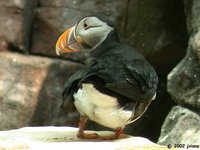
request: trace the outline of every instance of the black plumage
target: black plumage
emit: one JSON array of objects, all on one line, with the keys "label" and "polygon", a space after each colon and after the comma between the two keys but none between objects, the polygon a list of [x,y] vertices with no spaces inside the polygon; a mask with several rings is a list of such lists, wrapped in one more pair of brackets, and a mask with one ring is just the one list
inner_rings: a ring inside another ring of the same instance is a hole
[{"label": "black plumage", "polygon": [[[130,120],[134,120],[140,117],[148,107],[150,103],[155,97],[158,81],[157,75],[154,69],[144,58],[137,50],[127,45],[120,42],[118,37],[117,30],[115,29],[110,32],[105,40],[98,46],[90,52],[90,57],[91,61],[86,66],[84,69],[77,72],[68,80],[64,88],[63,95],[63,100],[62,109],[67,110],[73,108],[74,99],[73,95],[81,88],[83,83],[89,83],[93,84],[96,89],[102,93],[109,95],[113,97],[116,97],[119,104],[119,108],[123,108],[125,110],[133,110],[133,114]],[[112,27],[114,27],[113,23],[103,16],[95,16],[99,19],[106,23]]]},{"label": "black plumage", "polygon": [[68,109],[66,103],[69,104],[73,103],[74,99],[73,98],[73,93],[76,92],[79,87],[81,87],[81,83],[90,82],[94,84],[96,88],[100,90],[101,92],[116,96],[117,97],[123,97],[129,101],[136,102],[145,102],[150,101],[156,92],[158,80],[155,70],[153,68],[144,58],[138,51],[133,48],[119,42],[111,39],[115,39],[117,37],[111,37],[115,35],[112,31],[106,40],[98,47],[91,53],[92,61],[85,69],[77,72],[70,78],[66,84],[64,89],[63,96],[64,109]]}]

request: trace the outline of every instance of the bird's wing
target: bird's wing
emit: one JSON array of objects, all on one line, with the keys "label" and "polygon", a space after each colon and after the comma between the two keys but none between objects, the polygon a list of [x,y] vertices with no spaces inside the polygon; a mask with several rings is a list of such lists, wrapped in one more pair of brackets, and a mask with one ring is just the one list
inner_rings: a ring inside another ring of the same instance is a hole
[{"label": "bird's wing", "polygon": [[64,110],[68,111],[74,108],[73,101],[74,101],[73,96],[74,91],[76,91],[79,85],[78,85],[80,80],[84,77],[86,73],[85,70],[81,70],[77,72],[70,77],[66,83],[64,87],[63,93],[62,94],[62,98],[63,102],[61,108]]},{"label": "bird's wing", "polygon": [[[62,107],[66,109],[69,105],[73,104],[73,94],[77,89],[80,85],[78,85],[79,83],[86,82],[90,81],[97,85],[97,84],[110,91],[111,92],[115,93],[136,101],[137,102],[145,102],[151,100],[154,95],[155,95],[158,82],[157,76],[154,69],[145,61],[143,60],[135,60],[130,63],[124,64],[124,66],[122,69],[121,67],[117,68],[119,65],[115,65],[116,67],[100,65],[99,63],[95,63],[88,68],[87,69],[76,72],[68,81],[65,86],[63,93],[63,103]],[[101,82],[100,84],[97,82]]]},{"label": "bird's wing", "polygon": [[158,82],[158,79],[154,69],[145,61],[143,60],[136,60],[132,62],[124,65],[124,70],[123,74],[124,78],[123,80],[120,80],[109,83],[106,84],[105,87],[111,90],[127,97],[133,99],[138,102],[143,102],[151,100],[154,96],[155,96]]}]

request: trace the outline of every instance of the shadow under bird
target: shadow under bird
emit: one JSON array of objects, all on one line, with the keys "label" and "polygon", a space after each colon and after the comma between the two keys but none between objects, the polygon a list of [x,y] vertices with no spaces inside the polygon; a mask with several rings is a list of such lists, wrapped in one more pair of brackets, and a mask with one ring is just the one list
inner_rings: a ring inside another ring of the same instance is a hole
[{"label": "shadow under bird", "polygon": [[[97,138],[108,139],[116,139],[120,137],[125,126],[135,121],[142,116],[147,109],[151,102],[155,99],[158,82],[158,78],[154,69],[137,50],[127,45],[120,42],[117,31],[113,23],[105,16],[98,15],[84,17],[77,24],[66,31],[60,36],[56,44],[56,51],[57,55],[72,52],[89,51],[90,55],[90,61],[83,70],[80,70],[70,77],[64,88],[62,109],[66,110],[71,109],[70,107],[75,107],[80,114],[79,128],[77,136],[80,138],[93,139]],[[84,132],[85,127],[88,119],[89,119],[97,123],[115,130],[115,134],[103,137],[95,133],[88,133]]]}]

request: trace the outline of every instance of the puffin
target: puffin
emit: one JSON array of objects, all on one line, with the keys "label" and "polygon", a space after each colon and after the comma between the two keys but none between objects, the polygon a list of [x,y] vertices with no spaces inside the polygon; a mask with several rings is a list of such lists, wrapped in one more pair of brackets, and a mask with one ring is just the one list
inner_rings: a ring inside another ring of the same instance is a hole
[{"label": "puffin", "polygon": [[[153,100],[155,101],[158,82],[158,78],[155,70],[136,49],[120,41],[117,30],[112,21],[107,16],[97,14],[99,15],[95,15],[87,16],[79,20],[76,25],[68,29],[58,38],[55,49],[57,56],[66,53],[71,53],[88,52],[89,54],[88,60],[84,69],[79,70],[69,78],[64,87],[62,98],[63,102],[61,108],[66,111],[76,109],[80,114],[79,127],[77,135],[79,138],[88,139],[95,139],[99,138],[108,140],[111,139],[118,139],[123,133],[123,129],[129,124],[134,122],[143,115]],[[99,124],[112,129],[115,131],[112,135],[101,136],[96,133],[93,133],[84,131],[88,120],[91,120]]]}]

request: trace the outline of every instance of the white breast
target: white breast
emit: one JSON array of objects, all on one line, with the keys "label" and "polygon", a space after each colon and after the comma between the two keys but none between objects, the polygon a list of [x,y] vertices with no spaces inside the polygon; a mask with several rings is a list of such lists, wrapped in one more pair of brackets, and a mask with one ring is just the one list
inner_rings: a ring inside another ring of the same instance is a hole
[{"label": "white breast", "polygon": [[100,92],[96,89],[94,87],[92,84],[83,84],[81,89],[78,90],[74,95],[75,103],[74,103],[77,109],[82,116],[86,115],[89,119],[94,121],[104,126],[115,129],[118,128],[124,128],[129,122],[130,116],[131,118],[132,112],[126,110],[126,111],[119,107],[118,100],[114,97],[109,96],[104,94]]}]

